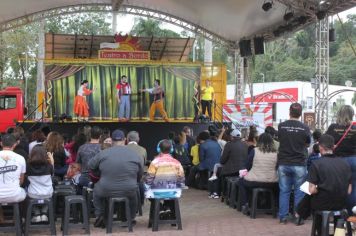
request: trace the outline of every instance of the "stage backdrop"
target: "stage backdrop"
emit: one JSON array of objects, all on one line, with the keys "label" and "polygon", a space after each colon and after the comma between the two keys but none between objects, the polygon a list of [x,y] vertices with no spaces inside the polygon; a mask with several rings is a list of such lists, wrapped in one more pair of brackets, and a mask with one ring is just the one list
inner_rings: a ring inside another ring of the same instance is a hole
[{"label": "stage backdrop", "polygon": [[[53,115],[59,116],[64,113],[74,117],[73,106],[75,96],[82,80],[87,79],[89,82],[89,89],[96,88],[92,95],[87,96],[87,100],[90,107],[90,117],[96,119],[115,119],[118,115],[118,106],[116,96],[117,91],[115,87],[122,75],[127,75],[130,84],[132,88],[131,103],[131,118],[138,119],[148,118],[149,109],[152,101],[152,96],[147,93],[139,93],[139,89],[153,87],[154,79],[160,79],[161,85],[165,90],[165,108],[168,114],[169,118],[180,119],[192,119],[194,115],[194,111],[192,99],[194,95],[194,83],[200,80],[200,74],[201,68],[197,65],[186,66],[172,65],[78,65],[69,66],[67,65],[46,65],[46,76],[47,86],[52,88],[48,92],[52,98],[49,102],[50,109],[49,113]],[[65,70],[69,75],[63,76]],[[61,76],[56,75],[61,73]]]}]

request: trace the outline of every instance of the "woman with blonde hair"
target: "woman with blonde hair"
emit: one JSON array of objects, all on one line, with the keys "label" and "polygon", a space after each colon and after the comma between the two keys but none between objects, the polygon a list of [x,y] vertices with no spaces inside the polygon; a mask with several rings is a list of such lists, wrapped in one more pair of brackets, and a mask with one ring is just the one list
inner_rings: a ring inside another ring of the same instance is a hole
[{"label": "woman with blonde hair", "polygon": [[334,138],[334,153],[337,157],[341,157],[348,162],[351,167],[352,173],[352,193],[348,196],[347,207],[350,214],[352,207],[356,205],[356,122],[353,122],[354,117],[355,113],[353,108],[349,105],[343,105],[339,110],[337,114],[337,118],[336,123],[331,124],[326,132]]},{"label": "woman with blonde hair", "polygon": [[46,151],[53,154],[54,162],[54,174],[62,178],[66,174],[68,167],[66,164],[66,161],[67,157],[65,153],[64,146],[64,140],[62,136],[57,132],[50,132],[45,143]]}]

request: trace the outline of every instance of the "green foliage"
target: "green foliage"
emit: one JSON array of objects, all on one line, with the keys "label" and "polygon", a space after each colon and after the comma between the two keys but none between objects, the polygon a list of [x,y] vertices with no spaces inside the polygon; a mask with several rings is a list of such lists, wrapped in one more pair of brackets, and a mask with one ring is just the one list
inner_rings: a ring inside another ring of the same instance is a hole
[{"label": "green foliage", "polygon": [[135,23],[130,33],[133,35],[143,37],[153,37],[151,36],[158,37],[162,37],[181,38],[180,34],[177,33],[171,30],[165,29],[161,29],[161,22],[152,19],[136,18]]},{"label": "green foliage", "polygon": [[52,32],[58,34],[60,33],[65,34],[98,35],[107,35],[111,34],[111,24],[106,21],[106,15],[101,13],[83,13],[74,15],[69,16],[60,16],[52,18],[46,20],[46,32]]}]

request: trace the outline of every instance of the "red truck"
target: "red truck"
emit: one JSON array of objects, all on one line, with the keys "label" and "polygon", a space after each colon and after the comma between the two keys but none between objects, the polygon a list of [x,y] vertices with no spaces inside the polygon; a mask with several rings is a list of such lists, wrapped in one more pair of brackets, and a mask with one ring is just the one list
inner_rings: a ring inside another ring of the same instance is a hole
[{"label": "red truck", "polygon": [[5,132],[8,128],[16,126],[16,122],[24,120],[24,108],[23,91],[18,87],[8,87],[3,90],[0,90],[0,132]]}]

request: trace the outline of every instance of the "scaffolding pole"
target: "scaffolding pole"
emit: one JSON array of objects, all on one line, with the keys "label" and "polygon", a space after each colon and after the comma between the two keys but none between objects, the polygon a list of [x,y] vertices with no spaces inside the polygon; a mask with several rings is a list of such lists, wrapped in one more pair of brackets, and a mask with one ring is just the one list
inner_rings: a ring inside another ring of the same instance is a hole
[{"label": "scaffolding pole", "polygon": [[239,55],[235,49],[233,57],[234,67],[234,72],[236,84],[235,85],[235,99],[236,103],[244,103],[244,99],[245,79],[244,62],[244,58]]},{"label": "scaffolding pole", "polygon": [[329,83],[329,21],[327,16],[324,19],[316,22],[315,37],[315,104],[316,124],[316,128],[320,129],[324,131],[328,125],[328,97],[329,93],[328,89]]}]

